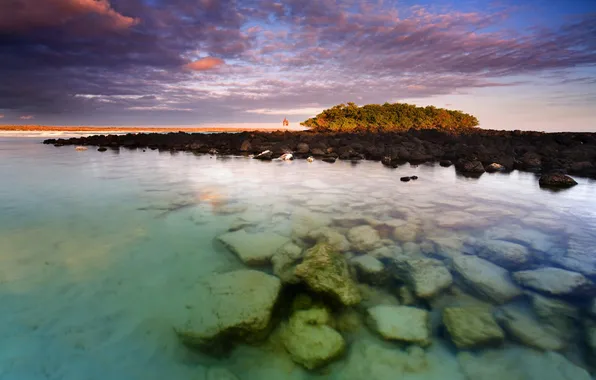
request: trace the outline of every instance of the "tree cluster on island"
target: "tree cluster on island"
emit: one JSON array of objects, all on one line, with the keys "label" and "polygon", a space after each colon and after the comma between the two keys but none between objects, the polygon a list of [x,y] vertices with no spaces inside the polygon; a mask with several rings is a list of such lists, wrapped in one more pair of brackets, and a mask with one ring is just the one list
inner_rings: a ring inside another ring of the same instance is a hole
[{"label": "tree cluster on island", "polygon": [[325,110],[320,114],[301,123],[305,127],[317,132],[359,132],[364,131],[379,132],[406,131],[412,129],[433,129],[454,132],[475,128],[479,123],[477,118],[464,112],[439,108],[433,106],[421,107],[404,103],[369,104],[360,107],[352,102],[341,104]]}]

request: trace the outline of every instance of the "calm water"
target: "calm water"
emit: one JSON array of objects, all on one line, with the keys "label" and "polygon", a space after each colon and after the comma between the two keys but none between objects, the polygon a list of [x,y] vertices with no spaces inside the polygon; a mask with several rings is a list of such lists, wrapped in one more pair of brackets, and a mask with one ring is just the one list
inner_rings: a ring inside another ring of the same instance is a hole
[{"label": "calm water", "polygon": [[[260,346],[240,346],[227,357],[217,359],[191,351],[180,343],[173,329],[196,298],[193,286],[205,276],[244,268],[243,262],[216,240],[241,218],[250,221],[249,233],[271,232],[290,238],[303,213],[328,217],[367,217],[378,222],[399,220],[416,226],[415,236],[408,245],[391,235],[387,236],[397,247],[444,260],[446,265],[476,242],[494,238],[511,240],[526,247],[547,266],[573,265],[553,257],[564,255],[571,243],[591,248],[596,224],[596,183],[579,178],[577,187],[560,193],[540,190],[535,176],[527,173],[485,174],[476,180],[457,176],[452,168],[405,165],[397,169],[384,168],[380,163],[262,162],[245,158],[219,158],[182,153],[132,150],[76,152],[73,147],[58,148],[40,144],[37,138],[1,138],[0,143],[0,379],[216,379],[213,368],[227,368],[239,379],[494,379],[583,379],[596,359],[587,347],[590,300],[584,296],[567,300],[579,313],[572,322],[573,332],[559,331],[569,341],[561,356],[528,348],[509,336],[501,348],[458,352],[440,326],[440,309],[458,296],[451,294],[418,306],[431,311],[434,343],[425,350],[425,365],[412,370],[405,346],[383,341],[365,327],[344,336],[349,346],[345,356],[322,370],[310,372],[295,364],[274,341]],[[367,304],[399,304],[396,289],[363,287]],[[532,312],[530,298],[520,298],[513,304],[529,316]],[[467,284],[464,288],[472,302],[487,302]],[[398,178],[405,175],[418,175],[419,180],[403,184]],[[329,224],[344,236],[347,228]]]}]

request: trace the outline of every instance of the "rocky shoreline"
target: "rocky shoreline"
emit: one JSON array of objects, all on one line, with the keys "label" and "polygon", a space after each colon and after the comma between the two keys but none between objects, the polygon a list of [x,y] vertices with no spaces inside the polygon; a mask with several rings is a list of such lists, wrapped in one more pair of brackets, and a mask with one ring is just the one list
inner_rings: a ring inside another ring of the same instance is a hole
[{"label": "rocky shoreline", "polygon": [[270,152],[261,159],[275,159],[286,153],[292,153],[293,158],[304,159],[311,157],[329,162],[339,160],[369,160],[382,161],[385,165],[394,167],[407,162],[418,164],[429,162],[440,162],[442,166],[454,165],[459,172],[476,175],[486,172],[520,170],[541,173],[554,173],[596,178],[596,133],[556,133],[480,130],[457,134],[451,134],[433,130],[411,131],[402,133],[316,133],[309,131],[292,132],[288,131],[225,133],[152,133],[117,135],[101,135],[64,139],[48,139],[43,143],[58,146],[70,145],[97,146],[103,150],[107,148],[133,148],[185,151],[223,155],[242,155],[257,154],[269,150]]}]

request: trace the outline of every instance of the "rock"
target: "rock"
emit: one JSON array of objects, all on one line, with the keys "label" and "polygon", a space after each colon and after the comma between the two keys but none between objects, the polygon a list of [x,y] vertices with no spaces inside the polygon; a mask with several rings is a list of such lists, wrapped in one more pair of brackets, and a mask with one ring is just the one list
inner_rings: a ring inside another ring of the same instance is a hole
[{"label": "rock", "polygon": [[303,262],[297,266],[295,272],[296,276],[306,283],[313,291],[329,295],[335,298],[345,305],[353,305],[357,304],[361,301],[361,297],[356,285],[350,276],[349,269],[345,258],[329,245],[322,243],[318,243],[317,245],[306,252]]},{"label": "rock", "polygon": [[413,292],[409,287],[404,285],[399,287],[397,293],[399,300],[402,305],[408,306],[415,305],[417,302],[416,298]]},{"label": "rock", "polygon": [[400,181],[405,182],[406,182],[410,181],[410,177],[406,176],[404,177],[402,177],[401,176]]},{"label": "rock", "polygon": [[441,261],[428,258],[401,258],[393,261],[397,277],[407,283],[414,291],[417,297],[427,299],[436,296],[437,294],[452,285],[453,280],[451,274]]},{"label": "rock", "polygon": [[458,348],[462,349],[497,345],[502,343],[505,336],[503,331],[494,319],[489,309],[482,307],[448,307],[443,310],[443,322],[453,342]]},{"label": "rock", "polygon": [[580,273],[565,270],[558,268],[548,267],[534,270],[520,271],[513,274],[513,278],[520,284],[526,287],[545,293],[557,296],[588,296],[594,294],[595,284]]},{"label": "rock", "polygon": [[596,322],[586,320],[584,328],[585,328],[585,339],[588,347],[592,356],[592,358],[596,359]]},{"label": "rock", "polygon": [[418,178],[418,176],[410,176],[410,179],[413,180],[417,180]]},{"label": "rock", "polygon": [[326,156],[322,158],[323,163],[324,162],[331,163],[335,163],[336,159],[336,157],[330,156]]},{"label": "rock", "polygon": [[314,162],[315,158],[314,160],[314,157],[310,156],[307,158],[307,162],[311,163]]},{"label": "rock", "polygon": [[294,159],[293,155],[290,153],[283,153],[279,158],[280,160],[285,161],[289,161]]},{"label": "rock", "polygon": [[561,336],[572,336],[575,329],[578,323],[580,313],[578,307],[564,301],[547,297],[533,292],[527,292],[527,294],[530,298],[532,307],[535,313],[541,321],[557,330]]},{"label": "rock", "polygon": [[269,150],[266,150],[253,157],[254,159],[263,160],[272,160],[273,152]]},{"label": "rock", "polygon": [[480,161],[476,160],[459,160],[456,164],[455,166],[457,170],[464,173],[477,174],[481,174],[485,172],[484,167]]},{"label": "rock", "polygon": [[413,242],[416,240],[419,228],[419,225],[414,223],[409,223],[404,225],[395,227],[393,233],[393,237],[400,242],[404,243],[409,242]]},{"label": "rock", "polygon": [[596,231],[590,231],[589,227],[578,232],[574,232],[569,238],[567,250],[564,254],[557,254],[551,255],[550,260],[566,269],[584,274],[584,275],[596,278],[596,244],[593,243],[596,241]]},{"label": "rock", "polygon": [[501,240],[488,240],[477,251],[478,256],[488,260],[502,267],[512,270],[521,269],[529,264],[532,258],[530,251],[522,245],[507,241]]},{"label": "rock", "polygon": [[342,335],[328,325],[331,319],[327,310],[323,308],[315,308],[308,310],[300,310],[295,312],[290,318],[288,324],[284,327],[282,335],[283,342],[286,349],[294,362],[302,365],[308,369],[314,369],[319,368],[327,364],[342,355],[345,350],[346,345]]},{"label": "rock", "polygon": [[239,380],[239,378],[233,373],[229,370],[225,368],[219,367],[211,367],[207,372],[206,380]]},{"label": "rock", "polygon": [[175,329],[182,341],[187,345],[216,351],[238,340],[249,341],[261,337],[268,330],[273,309],[281,289],[281,283],[278,278],[258,271],[250,270],[239,270],[232,272],[210,276],[198,284],[196,298],[193,299],[193,307],[188,310],[189,314],[185,323]]},{"label": "rock", "polygon": [[374,285],[382,285],[386,283],[388,279],[388,273],[383,263],[372,256],[368,255],[361,255],[350,260],[350,262],[354,267],[360,281]]},{"label": "rock", "polygon": [[565,343],[557,334],[553,329],[546,326],[542,326],[538,321],[518,311],[511,308],[502,309],[497,318],[509,335],[513,336],[516,340],[525,345],[534,348],[545,351],[557,351],[561,350],[565,347]]},{"label": "rock", "polygon": [[401,256],[403,252],[400,246],[385,246],[383,247],[377,248],[369,252],[368,251],[368,255],[378,259],[392,259]]},{"label": "rock", "polygon": [[368,322],[372,330],[380,334],[384,339],[416,344],[423,346],[428,346],[431,342],[429,322],[429,313],[425,310],[408,306],[401,306],[379,305],[367,310],[368,318]]},{"label": "rock", "polygon": [[308,234],[308,238],[318,242],[326,243],[333,247],[341,252],[349,251],[351,247],[350,243],[347,238],[336,230],[329,227],[323,227],[311,230]]},{"label": "rock", "polygon": [[450,167],[452,164],[453,163],[449,160],[441,160],[439,163],[441,167]]},{"label": "rock", "polygon": [[103,152],[107,151],[107,148],[103,147],[100,147],[96,150],[99,152]]},{"label": "rock", "polygon": [[247,139],[242,142],[240,147],[240,151],[244,152],[248,152],[252,150],[252,146],[251,142]]},{"label": "rock", "polygon": [[293,212],[291,223],[292,223],[292,238],[297,239],[308,239],[311,231],[325,227],[330,225],[332,220],[331,217],[326,214],[322,213],[313,212],[306,209],[299,209]]},{"label": "rock", "polygon": [[270,232],[265,232],[250,234],[243,230],[237,230],[239,231],[229,232],[217,238],[242,260],[246,265],[255,266],[265,265],[269,263],[272,257],[277,251],[282,246],[290,240],[283,236]]},{"label": "rock", "polygon": [[505,168],[503,166],[497,163],[491,163],[485,167],[485,171],[489,173],[493,173],[496,172],[501,171]]},{"label": "rock", "polygon": [[589,311],[588,311],[592,317],[596,317],[596,298],[595,298],[591,301],[590,306]]},{"label": "rock", "polygon": [[308,144],[304,143],[298,143],[296,149],[297,152],[301,154],[306,154],[309,152],[310,148]]},{"label": "rock", "polygon": [[475,292],[499,304],[505,303],[521,295],[521,289],[510,279],[509,274],[505,269],[483,259],[472,256],[460,256],[453,259],[452,264],[453,268],[473,290]]},{"label": "rock", "polygon": [[539,181],[539,185],[542,187],[565,188],[573,187],[578,183],[572,178],[566,175],[557,173],[552,174],[544,174],[540,177]]},{"label": "rock", "polygon": [[404,254],[408,256],[420,256],[422,255],[422,251],[420,245],[412,242],[407,242],[403,244],[402,248],[403,250],[403,254]]},{"label": "rock", "polygon": [[354,250],[365,253],[379,247],[381,239],[379,233],[375,229],[368,225],[365,225],[356,227],[350,229],[347,236]]},{"label": "rock", "polygon": [[83,146],[76,146],[75,149],[77,151],[84,151],[88,150],[88,148]]},{"label": "rock", "polygon": [[300,282],[300,280],[295,274],[295,268],[302,256],[302,248],[293,243],[290,242],[285,244],[275,253],[271,259],[273,266],[273,273],[284,283],[296,284]]}]

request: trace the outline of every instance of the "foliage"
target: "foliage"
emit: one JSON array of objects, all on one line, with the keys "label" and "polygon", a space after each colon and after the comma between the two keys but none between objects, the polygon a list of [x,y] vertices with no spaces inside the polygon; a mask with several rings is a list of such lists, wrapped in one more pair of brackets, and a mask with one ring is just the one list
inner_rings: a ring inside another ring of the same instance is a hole
[{"label": "foliage", "polygon": [[479,124],[476,117],[459,111],[449,110],[432,106],[423,107],[402,103],[386,103],[382,105],[372,104],[359,107],[355,103],[351,103],[337,105],[324,111],[315,117],[305,121],[300,124],[319,132],[331,131],[338,132],[377,131],[381,132],[394,131],[405,131],[411,129],[438,129],[448,131],[456,131],[473,128]]}]

